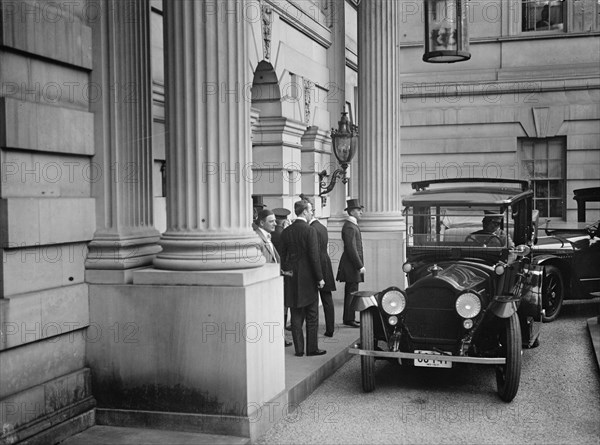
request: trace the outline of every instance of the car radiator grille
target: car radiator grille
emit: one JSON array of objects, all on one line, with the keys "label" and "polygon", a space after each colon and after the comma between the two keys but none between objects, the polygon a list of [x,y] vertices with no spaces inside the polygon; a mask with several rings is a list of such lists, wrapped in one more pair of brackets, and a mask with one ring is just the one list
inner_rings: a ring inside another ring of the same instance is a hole
[{"label": "car radiator grille", "polygon": [[454,293],[444,288],[428,288],[421,288],[412,292],[408,290],[407,306],[404,313],[404,321],[413,341],[418,342],[454,344],[462,337],[462,320],[455,310],[455,298]]}]

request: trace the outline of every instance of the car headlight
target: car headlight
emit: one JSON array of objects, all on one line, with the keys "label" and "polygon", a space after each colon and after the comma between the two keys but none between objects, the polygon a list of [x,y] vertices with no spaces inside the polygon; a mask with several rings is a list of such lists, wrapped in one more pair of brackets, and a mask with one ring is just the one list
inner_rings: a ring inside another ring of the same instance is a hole
[{"label": "car headlight", "polygon": [[381,307],[387,314],[391,315],[395,315],[399,314],[403,311],[406,306],[406,300],[404,295],[400,291],[396,290],[390,290],[384,294],[381,300]]},{"label": "car headlight", "polygon": [[503,274],[504,274],[506,265],[505,264],[500,262],[501,263],[497,263],[494,267],[494,272],[499,276]]},{"label": "car headlight", "polygon": [[479,314],[481,310],[481,302],[477,294],[471,292],[467,292],[460,295],[457,299],[455,304],[456,310],[459,315],[464,318],[472,318]]},{"label": "car headlight", "polygon": [[411,263],[407,262],[405,262],[402,267],[403,271],[403,272],[407,273],[411,272],[413,267]]}]

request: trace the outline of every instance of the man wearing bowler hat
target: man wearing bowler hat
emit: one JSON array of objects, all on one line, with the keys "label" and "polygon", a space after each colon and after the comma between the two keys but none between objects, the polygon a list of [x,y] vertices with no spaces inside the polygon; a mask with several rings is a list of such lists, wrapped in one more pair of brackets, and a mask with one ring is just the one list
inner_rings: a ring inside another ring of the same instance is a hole
[{"label": "man wearing bowler hat", "polygon": [[359,322],[355,320],[355,311],[351,309],[352,297],[352,293],[358,291],[359,283],[364,281],[364,277],[365,269],[363,261],[363,250],[361,233],[358,222],[362,215],[364,207],[360,204],[358,199],[348,199],[345,210],[348,214],[347,219],[342,228],[342,239],[344,247],[343,253],[340,260],[336,279],[341,282],[345,282],[344,299],[343,324],[355,328],[359,327]]}]

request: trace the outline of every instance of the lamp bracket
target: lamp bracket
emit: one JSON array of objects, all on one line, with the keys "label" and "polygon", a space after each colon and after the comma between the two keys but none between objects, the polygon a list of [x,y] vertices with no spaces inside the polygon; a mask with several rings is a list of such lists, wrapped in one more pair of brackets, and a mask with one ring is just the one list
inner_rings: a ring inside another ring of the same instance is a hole
[{"label": "lamp bracket", "polygon": [[319,187],[320,188],[319,197],[326,194],[330,193],[333,189],[338,179],[341,179],[344,184],[346,184],[348,180],[345,173],[345,169],[341,168],[335,170],[331,176],[330,184],[327,184],[326,179],[329,175],[325,169],[319,173]]}]

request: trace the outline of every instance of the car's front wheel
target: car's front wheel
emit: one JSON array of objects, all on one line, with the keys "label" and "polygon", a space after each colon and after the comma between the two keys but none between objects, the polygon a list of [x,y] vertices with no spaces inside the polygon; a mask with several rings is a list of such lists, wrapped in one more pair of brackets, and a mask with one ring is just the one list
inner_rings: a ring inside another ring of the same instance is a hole
[{"label": "car's front wheel", "polygon": [[542,288],[542,303],[544,311],[542,318],[542,322],[550,322],[554,320],[558,317],[561,308],[563,304],[565,288],[561,272],[557,267],[550,265],[545,266],[544,278]]},{"label": "car's front wheel", "polygon": [[[373,316],[372,312],[369,309],[361,311],[360,316],[360,339],[361,349],[369,351],[374,350],[374,339]],[[376,359],[372,356],[361,355],[361,373],[363,392],[370,392],[374,390],[375,386],[374,363]]]},{"label": "car's front wheel", "polygon": [[497,365],[496,370],[497,391],[501,399],[506,402],[511,402],[517,394],[520,381],[522,352],[522,340],[520,327],[518,318],[515,312],[511,317],[504,319],[499,338],[500,357],[504,357],[507,362],[503,365]]}]

